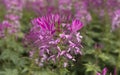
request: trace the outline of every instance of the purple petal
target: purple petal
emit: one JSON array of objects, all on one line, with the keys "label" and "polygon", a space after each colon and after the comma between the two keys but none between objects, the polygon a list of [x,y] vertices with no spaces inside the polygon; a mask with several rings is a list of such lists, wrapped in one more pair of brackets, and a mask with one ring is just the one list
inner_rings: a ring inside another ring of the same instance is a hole
[{"label": "purple petal", "polygon": [[67,67],[68,63],[66,62],[64,62],[64,67]]},{"label": "purple petal", "polygon": [[63,55],[67,52],[65,51],[63,51],[59,54],[62,55]]},{"label": "purple petal", "polygon": [[101,75],[98,71],[96,75]]},{"label": "purple petal", "polygon": [[107,68],[105,67],[102,71],[102,75],[106,75],[107,73]]},{"label": "purple petal", "polygon": [[67,53],[67,55],[66,53],[67,58],[72,59],[72,56],[71,55]]},{"label": "purple petal", "polygon": [[83,26],[82,22],[80,22],[80,21],[76,19],[76,20],[73,21],[72,24],[71,28],[73,32],[76,32],[82,28]]}]

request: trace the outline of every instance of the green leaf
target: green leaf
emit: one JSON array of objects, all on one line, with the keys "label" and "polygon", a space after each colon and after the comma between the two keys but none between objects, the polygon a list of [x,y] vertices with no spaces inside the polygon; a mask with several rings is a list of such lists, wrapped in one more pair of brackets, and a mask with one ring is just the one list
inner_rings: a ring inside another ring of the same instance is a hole
[{"label": "green leaf", "polygon": [[0,75],[18,75],[18,70],[16,69],[5,69],[5,71],[0,71]]},{"label": "green leaf", "polygon": [[98,57],[104,61],[108,61],[110,59],[106,54],[102,53],[98,56]]},{"label": "green leaf", "polygon": [[100,68],[94,64],[93,64],[89,62],[90,63],[85,64],[86,70],[86,72],[96,72],[100,71]]}]

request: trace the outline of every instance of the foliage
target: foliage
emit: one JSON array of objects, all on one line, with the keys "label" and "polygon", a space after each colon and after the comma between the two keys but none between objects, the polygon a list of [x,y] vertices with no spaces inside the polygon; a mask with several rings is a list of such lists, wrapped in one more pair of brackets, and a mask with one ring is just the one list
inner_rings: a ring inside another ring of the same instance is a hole
[{"label": "foliage", "polygon": [[[21,32],[17,33],[18,35],[17,37],[13,35],[6,34],[6,37],[4,38],[0,38],[0,75],[96,75],[97,72],[101,72],[104,67],[106,67],[110,70],[108,71],[109,73],[112,72],[112,74],[115,67],[117,70],[117,75],[120,75],[120,29],[116,29],[115,31],[111,31],[111,23],[107,15],[103,18],[102,19],[95,13],[91,11],[92,19],[92,21],[91,21],[80,30],[81,35],[83,36],[82,43],[83,47],[82,50],[83,54],[82,56],[78,55],[75,56],[76,61],[70,62],[68,66],[66,68],[62,67],[59,65],[51,63],[48,64],[43,67],[40,67],[33,62],[29,56],[29,52],[31,47],[27,46],[26,45],[24,42],[25,35],[29,32],[31,27],[32,27],[31,22],[31,20],[37,16],[33,11],[24,9],[22,18],[20,19],[21,27]],[[0,5],[0,14],[0,22],[2,22],[4,20],[5,10],[3,5]]]}]

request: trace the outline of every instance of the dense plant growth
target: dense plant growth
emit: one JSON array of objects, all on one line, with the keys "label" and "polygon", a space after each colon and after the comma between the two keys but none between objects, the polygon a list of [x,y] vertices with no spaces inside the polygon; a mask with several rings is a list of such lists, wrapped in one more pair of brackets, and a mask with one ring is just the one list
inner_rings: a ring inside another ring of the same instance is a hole
[{"label": "dense plant growth", "polygon": [[0,0],[0,75],[120,75],[120,0]]}]

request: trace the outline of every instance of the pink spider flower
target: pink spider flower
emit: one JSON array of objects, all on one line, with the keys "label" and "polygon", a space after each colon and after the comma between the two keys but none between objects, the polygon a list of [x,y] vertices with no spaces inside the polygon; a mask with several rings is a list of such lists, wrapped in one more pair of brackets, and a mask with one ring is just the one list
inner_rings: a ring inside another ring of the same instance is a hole
[{"label": "pink spider flower", "polygon": [[55,15],[51,14],[51,15],[44,16],[42,17],[36,18],[32,21],[33,25],[33,27],[32,27],[30,32],[26,37],[27,42],[29,42],[29,44],[33,47],[35,48],[33,49],[32,50],[32,56],[30,53],[30,57],[36,55],[36,54],[33,54],[37,51],[37,59],[39,59],[38,62],[38,64],[43,64],[48,62],[49,61],[53,61],[54,63],[58,61],[62,58],[64,60],[63,64],[64,62],[64,68],[67,64],[68,60],[75,61],[76,61],[75,59],[75,55],[82,55],[81,47],[82,49],[81,41],[82,35],[81,37],[80,32],[78,32],[83,26],[83,25],[80,21],[75,19],[75,20],[72,21],[72,23],[65,23],[65,20],[64,23],[60,15],[56,14]]}]

